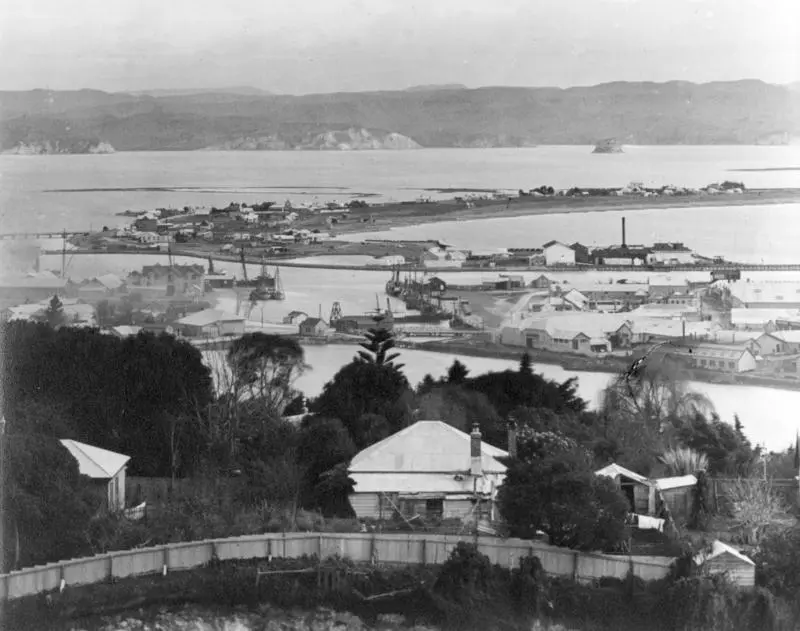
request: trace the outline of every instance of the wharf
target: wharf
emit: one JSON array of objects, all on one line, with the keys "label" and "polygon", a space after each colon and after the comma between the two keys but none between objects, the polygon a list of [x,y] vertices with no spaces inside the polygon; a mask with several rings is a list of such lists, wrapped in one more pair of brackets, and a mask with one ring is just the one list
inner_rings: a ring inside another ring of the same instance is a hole
[{"label": "wharf", "polygon": [[[774,271],[779,272],[800,271],[800,263],[780,264],[758,264],[740,263],[642,266],[628,265],[591,265],[509,266],[482,267],[478,266],[448,267],[441,268],[415,265],[406,265],[379,267],[367,265],[338,265],[327,263],[288,261],[278,258],[259,258],[245,258],[247,265],[259,265],[263,263],[287,268],[340,270],[385,273],[395,271],[435,274],[473,273],[478,272],[490,273],[557,272],[647,272],[736,271]],[[75,249],[66,251],[68,255],[133,255],[168,256],[167,251],[141,250],[125,250],[117,252],[110,252],[87,249]],[[208,260],[210,253],[193,250],[172,249],[172,257],[184,257]],[[210,257],[215,261],[241,263],[241,256],[214,254]],[[457,285],[452,288],[466,291],[478,288],[472,285]],[[63,255],[61,250],[43,250],[42,255]]]}]

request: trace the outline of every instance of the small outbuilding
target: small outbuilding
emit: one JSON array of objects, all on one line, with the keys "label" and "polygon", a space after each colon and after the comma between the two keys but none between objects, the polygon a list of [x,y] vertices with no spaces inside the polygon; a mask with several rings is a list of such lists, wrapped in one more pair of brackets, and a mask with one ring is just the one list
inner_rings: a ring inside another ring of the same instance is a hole
[{"label": "small outbuilding", "polygon": [[748,557],[721,541],[715,540],[710,549],[695,556],[694,563],[702,569],[706,574],[726,574],[731,582],[742,587],[753,587],[755,583],[755,563]]},{"label": "small outbuilding", "polygon": [[651,495],[651,484],[650,480],[643,476],[621,466],[615,463],[613,463],[595,472],[596,475],[612,478],[620,487],[622,491],[628,499],[633,513],[644,515],[648,515],[652,514],[653,510]]},{"label": "small outbuilding", "polygon": [[697,478],[693,475],[682,476],[663,478],[654,480],[653,483],[657,494],[663,502],[668,508],[673,518],[677,521],[687,521],[691,515],[694,497],[694,490],[697,484]]},{"label": "small outbuilding", "polygon": [[110,513],[125,509],[125,489],[126,467],[131,457],[69,439],[59,441],[67,449],[77,462],[80,474],[91,478],[99,493],[105,496],[105,504]]},{"label": "small outbuilding", "polygon": [[299,323],[299,334],[303,337],[321,337],[325,335],[329,327],[325,321],[319,318],[309,317]]},{"label": "small outbuilding", "polygon": [[187,337],[198,337],[202,336],[211,337],[220,336],[243,335],[245,332],[246,318],[214,309],[206,309],[188,315],[176,321],[174,327]]}]

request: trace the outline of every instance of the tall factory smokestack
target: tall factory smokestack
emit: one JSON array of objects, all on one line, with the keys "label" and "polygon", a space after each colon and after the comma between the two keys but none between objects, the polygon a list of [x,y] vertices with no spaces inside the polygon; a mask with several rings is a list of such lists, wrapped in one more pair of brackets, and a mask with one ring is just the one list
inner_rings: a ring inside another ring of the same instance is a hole
[{"label": "tall factory smokestack", "polygon": [[625,248],[626,246],[626,221],[624,217],[621,218],[622,230],[622,247]]},{"label": "tall factory smokestack", "polygon": [[470,471],[470,475],[478,477],[482,475],[482,453],[481,442],[482,436],[478,425],[476,422],[473,426],[470,438],[470,454],[471,458]]}]

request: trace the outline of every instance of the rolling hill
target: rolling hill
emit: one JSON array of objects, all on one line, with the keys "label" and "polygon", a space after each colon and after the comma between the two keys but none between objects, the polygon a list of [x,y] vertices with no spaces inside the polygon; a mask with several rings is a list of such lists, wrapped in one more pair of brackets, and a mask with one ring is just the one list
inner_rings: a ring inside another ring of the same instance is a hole
[{"label": "rolling hill", "polygon": [[[294,149],[440,147],[514,147],[544,144],[593,144],[598,140],[612,138],[623,144],[788,144],[800,139],[800,92],[787,87],[748,80],[697,84],[687,82],[649,83],[614,82],[590,87],[555,88],[486,87],[475,89],[446,86],[388,92],[335,93],[297,96],[222,92],[193,92],[174,94],[143,94],[109,93],[95,90],[0,92],[0,149],[48,147],[58,152],[85,152],[104,142],[119,151],[150,150],[193,150],[209,148]],[[349,144],[331,140],[340,136],[361,139]]]}]

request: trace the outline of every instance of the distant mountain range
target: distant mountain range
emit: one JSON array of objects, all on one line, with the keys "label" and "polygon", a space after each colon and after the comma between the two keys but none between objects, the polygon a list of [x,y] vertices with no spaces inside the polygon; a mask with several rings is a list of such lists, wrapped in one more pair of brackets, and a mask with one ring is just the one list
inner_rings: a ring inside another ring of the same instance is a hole
[{"label": "distant mountain range", "polygon": [[102,92],[97,90],[0,92],[0,150],[25,153],[74,153],[149,150],[248,149],[402,149],[416,147],[520,147],[544,144],[593,144],[610,138],[621,144],[660,145],[693,144],[794,144],[800,140],[800,92],[792,86],[780,86],[753,80],[699,84],[686,82],[650,83],[615,82],[590,87],[550,88],[489,87],[469,89],[459,85],[418,86],[399,91],[321,94],[296,96],[267,94],[255,88],[230,88],[209,90],[156,90],[138,94]]}]

